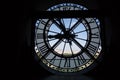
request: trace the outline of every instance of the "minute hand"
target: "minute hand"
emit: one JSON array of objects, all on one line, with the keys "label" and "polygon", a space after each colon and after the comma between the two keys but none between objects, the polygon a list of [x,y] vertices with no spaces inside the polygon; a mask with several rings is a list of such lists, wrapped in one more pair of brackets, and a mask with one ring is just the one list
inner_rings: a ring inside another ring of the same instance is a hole
[{"label": "minute hand", "polygon": [[[63,31],[63,33],[66,33],[66,29],[65,29],[65,26],[63,25],[60,19],[57,19],[57,21],[53,19],[52,21],[53,21],[53,23],[60,29]],[[57,22],[57,21],[59,21]],[[60,22],[58,23],[58,22]]]}]

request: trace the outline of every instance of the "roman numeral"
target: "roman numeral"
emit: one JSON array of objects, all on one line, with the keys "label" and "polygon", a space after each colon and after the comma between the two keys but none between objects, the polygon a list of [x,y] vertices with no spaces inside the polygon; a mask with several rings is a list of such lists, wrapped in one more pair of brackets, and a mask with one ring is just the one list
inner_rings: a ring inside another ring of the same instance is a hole
[{"label": "roman numeral", "polygon": [[39,48],[39,49],[42,55],[43,54],[47,54],[49,52],[48,48],[44,45],[40,47]]},{"label": "roman numeral", "polygon": [[37,33],[37,39],[43,39],[43,33]]},{"label": "roman numeral", "polygon": [[[41,24],[45,25],[47,26],[45,27],[49,27],[51,25],[47,23],[47,21],[40,19]],[[46,25],[46,24],[47,24],[48,25]]]},{"label": "roman numeral", "polygon": [[97,27],[96,21],[92,18],[87,18],[86,17],[85,22],[83,22],[85,26],[88,26],[89,25],[92,30],[93,27],[93,29]]},{"label": "roman numeral", "polygon": [[87,22],[90,23],[94,23],[96,21],[92,18],[93,19],[88,18],[91,19]]},{"label": "roman numeral", "polygon": [[[92,23],[95,23],[94,19],[88,18],[87,17],[84,23],[85,27],[86,26]],[[86,21],[87,21],[87,22],[86,23]]]},{"label": "roman numeral", "polygon": [[97,33],[92,33],[91,38],[99,38],[99,32],[95,32]]},{"label": "roman numeral", "polygon": [[65,67],[70,67],[70,58],[65,58],[64,68]]},{"label": "roman numeral", "polygon": [[46,25],[47,21],[46,23],[44,20],[40,19],[41,24]]},{"label": "roman numeral", "polygon": [[97,47],[91,44],[90,44],[87,49],[91,54],[94,54],[97,48]]},{"label": "roman numeral", "polygon": [[58,68],[59,67],[60,67],[62,59],[61,57],[59,64]]},{"label": "roman numeral", "polygon": [[85,57],[82,55],[78,56],[77,55],[78,63],[79,65],[84,64],[86,61]]},{"label": "roman numeral", "polygon": [[54,64],[56,56],[55,56],[49,61],[52,62]]}]

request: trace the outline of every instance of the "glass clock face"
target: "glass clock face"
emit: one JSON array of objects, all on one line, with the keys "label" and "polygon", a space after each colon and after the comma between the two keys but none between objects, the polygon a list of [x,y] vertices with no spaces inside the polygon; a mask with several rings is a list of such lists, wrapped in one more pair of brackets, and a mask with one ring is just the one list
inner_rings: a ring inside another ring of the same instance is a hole
[{"label": "glass clock face", "polygon": [[[68,73],[66,74],[72,73],[76,73],[78,72],[83,73],[89,70],[96,62],[101,53],[102,47],[101,47],[100,28],[100,21],[96,18],[55,18],[53,19],[38,19],[35,24],[35,40],[34,38],[35,44],[35,54],[39,60],[40,64],[51,72],[56,73],[63,73],[61,74]],[[47,10],[48,11],[54,11],[73,10],[89,10],[83,6],[77,4],[69,3],[62,3],[64,4],[59,4],[52,7]]]}]

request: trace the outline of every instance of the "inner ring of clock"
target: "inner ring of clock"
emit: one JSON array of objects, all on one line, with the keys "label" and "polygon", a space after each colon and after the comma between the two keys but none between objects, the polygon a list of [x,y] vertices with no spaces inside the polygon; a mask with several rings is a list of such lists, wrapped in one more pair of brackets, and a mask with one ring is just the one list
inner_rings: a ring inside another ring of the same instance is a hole
[{"label": "inner ring of clock", "polygon": [[47,33],[48,44],[52,52],[57,55],[61,57],[74,57],[82,53],[82,48],[86,47],[88,35],[88,33],[85,27],[81,22],[79,24],[79,20],[71,18],[63,19],[65,18],[58,20],[54,20],[50,27],[49,28],[49,29]]}]

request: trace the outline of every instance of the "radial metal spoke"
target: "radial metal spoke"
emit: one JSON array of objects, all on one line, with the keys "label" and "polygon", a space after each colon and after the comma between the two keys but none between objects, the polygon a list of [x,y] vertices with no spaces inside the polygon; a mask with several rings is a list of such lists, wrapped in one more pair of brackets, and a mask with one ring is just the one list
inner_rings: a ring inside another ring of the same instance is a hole
[{"label": "radial metal spoke", "polygon": [[72,19],[71,17],[69,25],[69,30],[70,28],[72,23]]},{"label": "radial metal spoke", "polygon": [[82,19],[79,19],[70,29],[69,31],[73,31],[76,27],[79,27],[77,26],[81,23]]},{"label": "radial metal spoke", "polygon": [[84,31],[75,32],[75,34],[79,34],[80,33],[88,31],[86,30],[82,30]]},{"label": "radial metal spoke", "polygon": [[[87,30],[78,31],[80,32],[75,32],[75,34],[81,33],[87,31],[89,31],[89,29],[85,29]],[[95,29],[99,27],[93,27],[95,28],[91,28],[91,29]]]},{"label": "radial metal spoke", "polygon": [[[85,41],[89,41],[88,39],[78,38],[75,39],[79,39]],[[93,43],[100,44],[100,42],[91,41]]]},{"label": "radial metal spoke", "polygon": [[60,40],[56,42],[51,48],[51,49],[55,49],[62,41],[62,39],[58,39]]},{"label": "radial metal spoke", "polygon": [[64,26],[65,28],[65,23],[63,19],[64,18],[61,19]]},{"label": "radial metal spoke", "polygon": [[75,38],[78,39],[85,41],[89,41],[87,39],[79,38]]},{"label": "radial metal spoke", "polygon": [[52,39],[48,40],[48,43],[50,41],[57,40],[55,39]]}]

